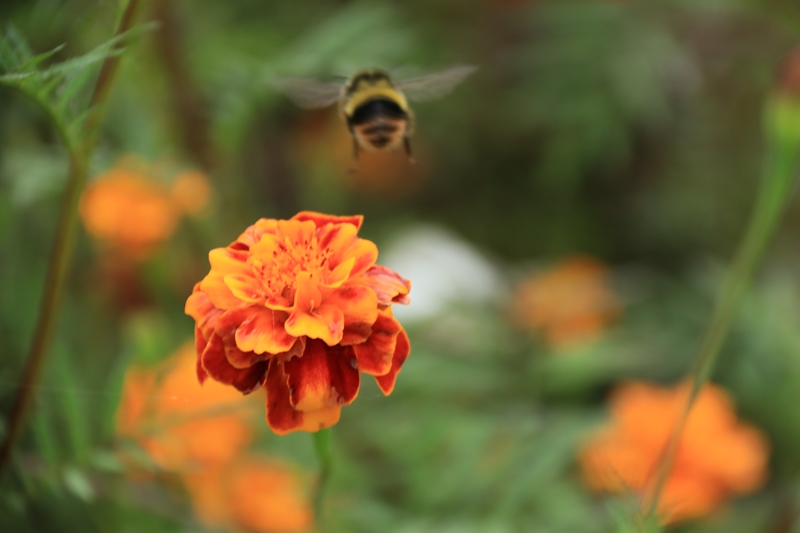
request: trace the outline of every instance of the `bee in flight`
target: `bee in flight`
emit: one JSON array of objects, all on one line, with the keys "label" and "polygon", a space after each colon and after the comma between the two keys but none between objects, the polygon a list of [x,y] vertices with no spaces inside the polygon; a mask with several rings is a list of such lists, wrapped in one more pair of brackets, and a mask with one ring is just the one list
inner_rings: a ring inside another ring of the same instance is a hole
[{"label": "bee in flight", "polygon": [[357,72],[343,83],[325,82],[299,78],[290,78],[273,81],[272,85],[288,96],[302,108],[322,108],[338,101],[340,113],[353,138],[354,157],[358,159],[360,149],[371,150],[394,150],[402,144],[410,162],[414,163],[409,139],[414,130],[414,115],[408,104],[408,100],[420,102],[436,99],[445,95],[477,68],[473,66],[456,66],[436,73],[395,81],[391,77],[388,72],[378,69],[368,69]]}]

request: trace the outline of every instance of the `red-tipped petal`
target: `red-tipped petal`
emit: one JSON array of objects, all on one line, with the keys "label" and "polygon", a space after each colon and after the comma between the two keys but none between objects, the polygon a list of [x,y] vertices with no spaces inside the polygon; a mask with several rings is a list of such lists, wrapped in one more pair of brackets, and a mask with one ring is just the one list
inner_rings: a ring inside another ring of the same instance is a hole
[{"label": "red-tipped petal", "polygon": [[296,338],[288,333],[284,325],[288,317],[286,312],[263,308],[257,312],[253,314],[237,328],[235,337],[238,348],[246,352],[254,352],[258,354],[276,354],[288,351],[294,345]]},{"label": "red-tipped petal", "polygon": [[331,426],[338,422],[341,406],[334,406],[305,413],[294,409],[290,402],[289,387],[287,383],[288,378],[283,370],[284,364],[273,359],[270,363],[266,381],[267,396],[266,405],[266,419],[269,426],[276,434],[283,435],[297,431],[303,431],[314,432]]},{"label": "red-tipped petal", "polygon": [[363,221],[363,215],[345,216],[335,216],[309,211],[303,211],[292,217],[292,220],[306,221],[310,220],[314,222],[318,228],[330,223],[335,224],[345,223],[354,225],[357,229],[360,228]]},{"label": "red-tipped petal", "polygon": [[263,382],[267,367],[267,362],[259,362],[245,369],[238,369],[231,365],[227,357],[224,342],[219,336],[213,334],[202,356],[202,367],[213,379],[221,383],[233,386],[242,393],[247,394],[257,389]]},{"label": "red-tipped petal", "polygon": [[390,371],[386,374],[375,378],[378,385],[382,391],[387,396],[391,394],[394,388],[396,378],[402,367],[410,352],[410,344],[406,332],[402,330],[398,335],[394,354]]},{"label": "red-tipped petal", "polygon": [[406,304],[410,301],[407,295],[411,288],[411,282],[403,278],[389,268],[379,265],[372,265],[359,280],[365,285],[372,288],[377,294],[379,303],[383,305],[388,305],[392,303],[397,303]]},{"label": "red-tipped petal", "polygon": [[222,312],[222,310],[216,308],[211,302],[206,294],[200,290],[200,283],[196,283],[193,292],[186,301],[185,308],[185,313],[195,320],[196,326],[200,328],[206,338],[210,335],[216,321]]},{"label": "red-tipped petal", "polygon": [[334,346],[341,342],[344,329],[344,315],[341,309],[335,306],[325,304],[309,312],[299,308],[294,311],[285,322],[285,330],[294,337],[306,336],[312,339],[320,339],[330,346]]},{"label": "red-tipped petal", "polygon": [[402,329],[400,323],[388,315],[381,313],[372,327],[372,333],[365,343],[359,344],[353,346],[360,371],[375,376],[382,376],[390,372],[394,357],[398,336]]},{"label": "red-tipped petal", "polygon": [[344,330],[340,345],[351,345],[365,342],[372,332],[371,326],[378,317],[378,303],[376,294],[371,288],[360,286],[347,286],[339,289],[325,299],[325,304],[335,306],[342,309],[344,317]]},{"label": "red-tipped petal", "polygon": [[355,356],[352,347],[334,346],[330,347],[317,340],[310,340],[302,357],[292,359],[284,363],[284,369],[288,377],[291,404],[299,411],[313,411],[329,407],[349,404],[356,398],[360,384],[360,379]]}]

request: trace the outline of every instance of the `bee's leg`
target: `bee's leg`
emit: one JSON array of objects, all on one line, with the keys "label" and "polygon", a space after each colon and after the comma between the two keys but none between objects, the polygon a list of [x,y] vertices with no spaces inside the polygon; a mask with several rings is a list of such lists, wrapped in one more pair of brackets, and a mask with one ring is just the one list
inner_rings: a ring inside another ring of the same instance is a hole
[{"label": "bee's leg", "polygon": [[353,174],[357,173],[358,169],[358,163],[359,155],[360,151],[358,143],[354,135],[353,138],[353,149],[354,165],[349,170],[349,174]]},{"label": "bee's leg", "polygon": [[407,155],[409,163],[412,165],[418,164],[418,162],[413,156],[410,140],[408,136],[405,136],[403,139],[404,146],[406,155]]}]

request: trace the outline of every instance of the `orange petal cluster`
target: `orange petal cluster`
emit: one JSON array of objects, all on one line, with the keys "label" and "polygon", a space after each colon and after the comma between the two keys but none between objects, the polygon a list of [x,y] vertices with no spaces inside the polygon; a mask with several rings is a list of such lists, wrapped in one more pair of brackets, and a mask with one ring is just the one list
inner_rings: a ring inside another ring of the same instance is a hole
[{"label": "orange petal cluster", "polygon": [[258,406],[249,398],[245,398],[233,388],[212,382],[201,388],[194,375],[196,360],[193,346],[190,342],[162,365],[154,369],[131,367],[126,372],[121,401],[117,410],[117,432],[121,436],[135,440],[161,469],[179,476],[191,497],[197,516],[209,527],[267,533],[307,532],[312,528],[312,514],[308,500],[303,493],[301,482],[292,469],[275,461],[247,451],[254,437],[252,422]]},{"label": "orange petal cluster", "polygon": [[[737,421],[731,399],[721,388],[707,384],[700,392],[686,423],[673,468],[659,501],[658,514],[665,524],[706,515],[719,507],[732,495],[749,493],[759,488],[765,481],[769,445],[765,437],[757,428]],[[614,492],[633,491],[641,496],[646,505],[665,444],[686,401],[689,389],[688,382],[671,389],[640,382],[632,382],[618,388],[611,397],[611,423],[591,438],[582,451],[580,458],[586,481],[594,490]]]},{"label": "orange petal cluster", "polygon": [[229,461],[251,442],[254,436],[251,421],[257,409],[255,404],[229,388],[215,383],[203,389],[194,379],[195,358],[192,344],[187,344],[156,369],[131,367],[127,370],[116,418],[116,427],[118,435],[135,439],[159,467],[167,471],[176,471],[222,465]]},{"label": "orange petal cluster", "polygon": [[87,231],[94,237],[131,257],[140,258],[145,257],[172,235],[182,214],[193,214],[199,212],[208,202],[210,195],[210,187],[203,174],[194,171],[181,173],[175,178],[172,188],[168,189],[152,179],[148,178],[147,167],[127,164],[110,170],[88,185],[81,198],[80,214]]},{"label": "orange petal cluster", "polygon": [[379,252],[373,242],[357,237],[363,216],[338,217],[305,211],[288,220],[260,219],[227,247],[212,250],[209,254],[211,269],[186,301],[186,313],[196,320],[197,378],[202,383],[209,377],[247,394],[263,385],[266,389],[266,419],[271,430],[280,435],[299,430],[313,432],[334,425],[339,419],[341,407],[355,400],[360,386],[360,372],[374,376],[384,394],[391,394],[397,376],[410,351],[408,337],[399,322],[392,317],[392,304],[409,302],[410,283],[388,268],[375,264]]},{"label": "orange petal cluster", "polygon": [[605,265],[590,257],[576,256],[562,261],[546,272],[529,278],[519,286],[514,299],[514,318],[521,326],[541,333],[552,348],[567,348],[579,343],[598,337],[608,324],[614,321],[620,314],[620,305],[609,285],[609,277]]}]

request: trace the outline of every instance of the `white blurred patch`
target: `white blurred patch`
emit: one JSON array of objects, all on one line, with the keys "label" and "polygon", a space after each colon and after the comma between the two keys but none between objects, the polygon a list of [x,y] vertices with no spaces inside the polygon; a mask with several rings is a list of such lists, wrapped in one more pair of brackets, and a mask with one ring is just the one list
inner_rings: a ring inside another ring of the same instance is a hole
[{"label": "white blurred patch", "polygon": [[432,225],[418,225],[410,228],[398,236],[380,255],[379,263],[392,269],[412,282],[411,302],[408,306],[394,305],[392,310],[400,321],[426,320],[433,317],[454,305],[467,303],[473,304],[491,301],[496,298],[502,285],[499,272],[488,259],[467,242],[446,229]]}]

